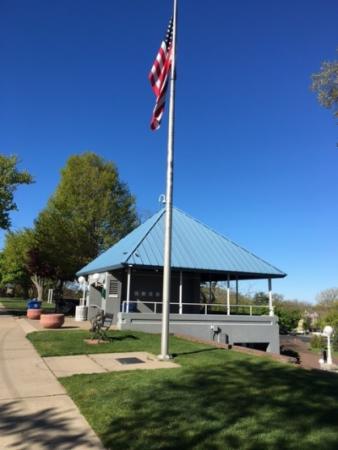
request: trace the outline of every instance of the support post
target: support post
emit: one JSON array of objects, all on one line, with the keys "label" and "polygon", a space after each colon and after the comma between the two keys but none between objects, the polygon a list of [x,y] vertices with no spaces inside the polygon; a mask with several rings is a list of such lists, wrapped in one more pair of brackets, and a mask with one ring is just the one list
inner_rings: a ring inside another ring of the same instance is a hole
[{"label": "support post", "polygon": [[239,296],[238,281],[238,276],[236,279],[236,299],[237,311],[238,313],[238,306]]},{"label": "support post", "polygon": [[129,313],[130,298],[130,294],[131,278],[131,268],[129,265],[127,272],[127,284],[126,301],[126,305],[127,313]]},{"label": "support post", "polygon": [[173,185],[174,151],[174,124],[175,102],[175,78],[176,74],[175,65],[176,43],[177,9],[177,0],[174,0],[173,23],[172,55],[170,81],[169,119],[168,124],[167,168],[166,185],[165,210],[165,224],[164,247],[163,291],[162,325],[161,344],[161,353],[158,358],[161,360],[167,360],[170,358],[169,351],[169,320],[170,298],[171,258],[172,221],[172,207]]},{"label": "support post", "polygon": [[227,315],[230,315],[230,275],[228,272],[227,283]]},{"label": "support post", "polygon": [[332,365],[333,361],[332,360],[331,341],[331,335],[327,335],[327,364]]},{"label": "support post", "polygon": [[179,292],[179,314],[182,314],[183,312],[183,304],[182,306],[183,298],[183,276],[182,271],[180,271],[180,275]]},{"label": "support post", "polygon": [[268,280],[268,289],[269,307],[269,315],[272,316],[274,315],[273,305],[272,296],[272,281],[270,277]]}]

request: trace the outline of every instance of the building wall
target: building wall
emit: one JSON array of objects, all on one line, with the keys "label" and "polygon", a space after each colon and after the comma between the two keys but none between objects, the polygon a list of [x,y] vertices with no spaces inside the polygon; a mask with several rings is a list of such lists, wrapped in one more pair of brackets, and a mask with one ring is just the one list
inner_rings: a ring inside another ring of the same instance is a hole
[{"label": "building wall", "polygon": [[99,310],[95,307],[97,306],[99,309],[103,308],[102,302],[102,298],[101,289],[99,289],[93,285],[91,285],[89,289],[88,304],[88,318],[89,320],[93,318]]},{"label": "building wall", "polygon": [[123,271],[114,271],[116,272],[106,274],[106,285],[105,308],[105,313],[112,314],[113,316],[113,324],[117,323],[117,316],[121,309],[122,290],[123,284],[124,275]]},{"label": "building wall", "polygon": [[[107,273],[102,273],[99,282],[99,286],[91,285],[88,299],[89,310],[88,314],[89,320],[98,310],[93,305],[103,309],[107,313],[115,315],[113,321],[115,324],[117,320],[117,315],[122,309],[122,302],[127,300],[127,269],[123,269]],[[155,308],[154,301],[159,303],[156,307],[156,311],[162,313],[162,292],[163,276],[162,271],[150,270],[142,270],[132,269],[131,275],[130,300],[140,302],[130,304],[129,311],[148,312],[153,312]],[[183,274],[183,288],[182,292],[183,302],[188,303],[199,303],[200,295],[200,275],[187,272]],[[179,303],[179,294],[180,276],[179,272],[173,271],[171,279],[171,303]],[[200,313],[200,306],[184,306],[184,313]],[[171,313],[178,313],[178,305],[171,304]]]},{"label": "building wall", "polygon": [[[267,351],[273,353],[279,354],[280,348],[278,318],[274,316],[226,316],[193,314],[170,314],[170,333],[185,334],[194,337],[209,340],[216,340],[221,343],[238,344],[267,344]],[[162,318],[160,314],[119,313],[118,318],[118,328],[123,330],[127,329],[155,333],[161,333],[161,328]],[[215,330],[220,331],[214,335]]]},{"label": "building wall", "polygon": [[[150,270],[142,270],[132,269],[131,276],[130,297],[130,301],[135,301],[139,300],[143,305],[134,306],[136,308],[142,308],[146,310],[153,311],[154,307],[151,303],[154,302],[162,302],[162,296],[163,276],[162,271]],[[200,278],[198,274],[188,273],[183,273],[183,302],[191,302],[195,303],[199,302],[200,294]],[[171,277],[171,303],[179,303],[179,293],[180,277],[179,272],[173,271]],[[122,301],[126,300],[127,296],[127,272],[126,270],[123,277],[122,294]],[[178,312],[178,306],[172,305],[172,312]],[[158,305],[158,311],[161,312],[161,305]],[[134,309],[133,308],[133,304],[130,305],[130,310]],[[188,312],[189,307],[186,307]]]}]

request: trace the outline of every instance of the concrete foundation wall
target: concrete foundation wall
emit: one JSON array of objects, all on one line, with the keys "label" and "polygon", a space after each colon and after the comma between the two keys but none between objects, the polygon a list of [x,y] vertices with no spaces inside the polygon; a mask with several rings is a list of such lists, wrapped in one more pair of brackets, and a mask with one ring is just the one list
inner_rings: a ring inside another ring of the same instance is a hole
[{"label": "concrete foundation wall", "polygon": [[[275,316],[243,316],[235,315],[229,316],[190,314],[170,314],[170,333],[185,334],[194,337],[209,340],[214,340],[221,343],[238,344],[267,344],[267,352],[279,354],[280,345],[279,340],[279,333],[278,318]],[[162,314],[132,313],[119,313],[117,325],[120,330],[135,330],[153,333],[161,333]],[[219,331],[216,335],[213,329]]]},{"label": "concrete foundation wall", "polygon": [[103,308],[101,291],[95,287],[90,285],[88,307],[89,305],[88,312],[88,317],[89,321],[91,319],[97,314],[98,310],[95,306],[99,307],[97,308]]}]

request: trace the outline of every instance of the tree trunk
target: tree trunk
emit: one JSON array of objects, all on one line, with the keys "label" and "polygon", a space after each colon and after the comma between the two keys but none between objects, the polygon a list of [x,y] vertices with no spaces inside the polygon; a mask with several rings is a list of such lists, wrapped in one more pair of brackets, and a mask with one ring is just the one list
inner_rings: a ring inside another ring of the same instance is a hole
[{"label": "tree trunk", "polygon": [[35,287],[37,291],[37,298],[39,301],[43,301],[43,290],[44,288],[43,283],[44,285],[42,277],[40,277],[36,274],[34,274],[31,276],[31,280]]}]

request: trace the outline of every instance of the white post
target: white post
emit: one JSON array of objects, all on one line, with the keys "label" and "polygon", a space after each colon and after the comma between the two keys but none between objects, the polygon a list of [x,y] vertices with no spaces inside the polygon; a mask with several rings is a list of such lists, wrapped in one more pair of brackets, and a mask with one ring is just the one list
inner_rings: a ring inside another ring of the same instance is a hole
[{"label": "white post", "polygon": [[326,325],[323,330],[322,336],[323,335],[327,337],[327,357],[326,364],[331,365],[332,365],[332,361],[331,342],[331,337],[334,331],[331,325]]},{"label": "white post", "polygon": [[236,305],[237,315],[238,313],[238,305],[239,297],[238,293],[239,295],[238,288],[238,276],[236,279],[236,303],[237,307]]},{"label": "white post", "polygon": [[87,284],[85,281],[82,286],[83,290],[83,294],[81,302],[82,307],[83,306],[85,306],[86,302],[86,298]]},{"label": "white post", "polygon": [[177,0],[174,0],[173,23],[172,56],[170,80],[170,95],[169,110],[168,133],[167,160],[166,194],[165,201],[165,224],[164,247],[163,291],[162,329],[161,340],[161,353],[158,358],[161,360],[166,360],[170,358],[169,351],[169,319],[170,297],[171,258],[172,219],[172,206],[173,184],[174,152],[174,123],[175,101],[175,78],[176,74],[175,65],[176,41],[177,4]]},{"label": "white post", "polygon": [[332,360],[331,343],[331,335],[328,334],[327,337],[327,364],[332,365]]},{"label": "white post", "polygon": [[269,315],[272,316],[274,315],[273,305],[272,296],[272,282],[271,278],[269,279],[268,280],[268,289],[269,307]]},{"label": "white post", "polygon": [[228,274],[227,281],[227,315],[230,315],[230,274]]},{"label": "white post", "polygon": [[53,303],[53,289],[49,289],[48,292],[48,301],[46,302],[50,303]]},{"label": "white post", "polygon": [[183,298],[183,275],[181,270],[180,272],[180,276],[179,293],[179,314],[182,314],[183,312],[183,304],[182,306]]},{"label": "white post", "polygon": [[131,268],[129,265],[127,273],[127,284],[126,301],[127,302],[126,305],[127,313],[129,313],[130,295],[131,276]]}]

